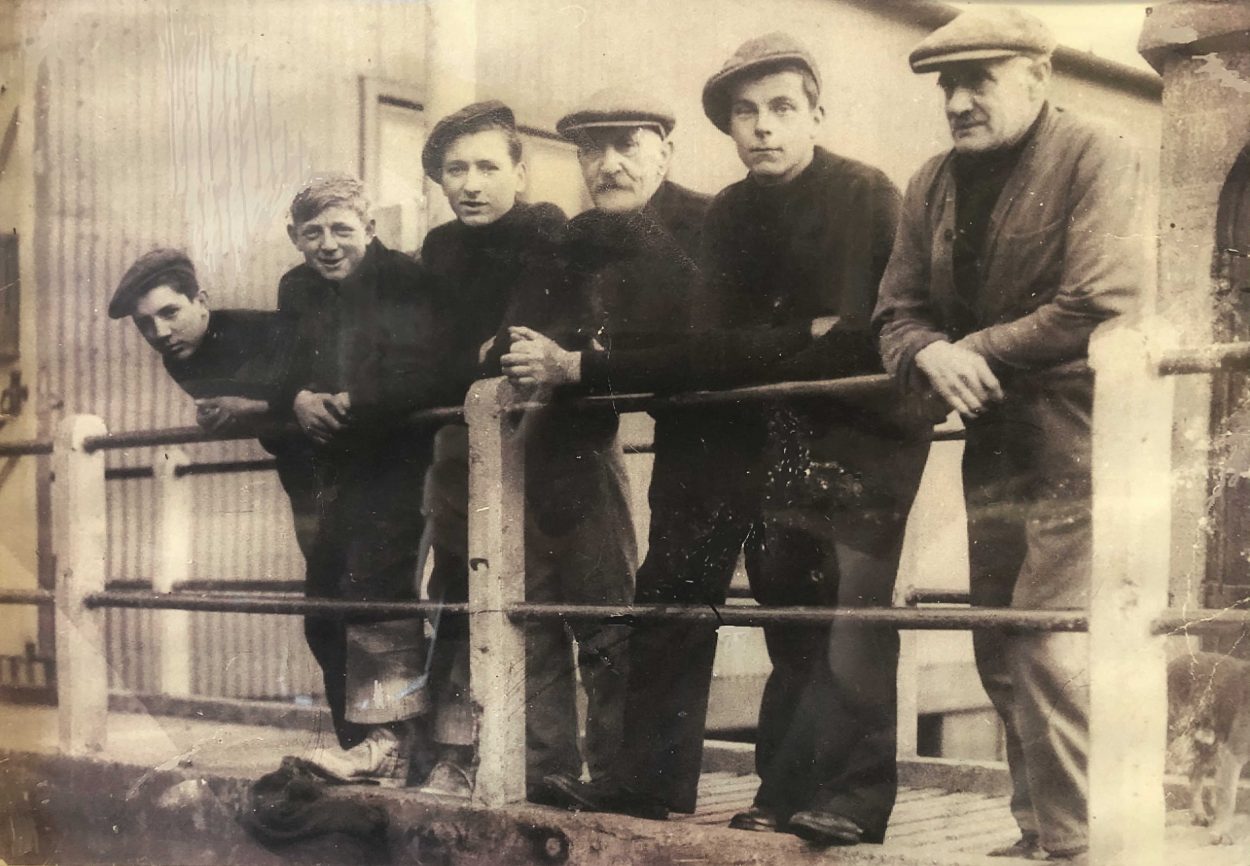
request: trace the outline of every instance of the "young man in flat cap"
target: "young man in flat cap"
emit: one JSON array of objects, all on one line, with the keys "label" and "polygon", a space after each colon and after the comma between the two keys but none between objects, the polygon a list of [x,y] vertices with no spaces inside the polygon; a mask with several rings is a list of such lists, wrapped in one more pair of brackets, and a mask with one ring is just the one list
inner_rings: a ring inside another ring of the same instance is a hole
[{"label": "young man in flat cap", "polygon": [[[452,351],[446,301],[416,261],[386,248],[376,236],[362,182],[345,174],[314,176],[292,200],[288,235],[305,261],[284,275],[279,286],[279,309],[296,319],[296,353],[286,392],[297,423],[314,447],[319,523],[315,553],[309,559],[306,593],[311,597],[371,601],[414,600],[418,589],[417,559],[422,529],[422,484],[431,459],[434,430],[405,423],[413,410],[453,404],[462,398],[464,386],[450,367]],[[306,636],[322,671],[340,749],[323,749],[312,758],[338,776],[405,783],[410,776],[421,777],[425,752],[424,717],[428,701],[422,624],[419,618],[321,617],[306,617]]]},{"label": "young man in flat cap", "polygon": [[[807,49],[786,33],[774,33],[745,42],[703,88],[703,104],[709,120],[731,138],[749,175],[718,194],[707,214],[705,281],[694,315],[706,328],[724,330],[761,328],[807,342],[753,358],[774,379],[838,378],[881,370],[869,324],[878,282],[888,258],[898,210],[898,192],[879,169],[836,155],[816,143],[824,118],[818,69]],[[764,605],[889,606],[907,519],[927,457],[930,423],[908,412],[892,394],[769,404],[758,415],[764,446],[754,538],[762,550],[753,594]],[[773,667],[761,709],[756,757],[761,781],[752,809],[735,817],[732,826],[750,830],[787,830],[819,843],[882,842],[896,792],[895,756],[897,635],[894,630],[840,622],[832,627],[765,627]]]},{"label": "young man in flat cap", "polygon": [[[574,341],[582,339],[559,323],[576,319],[559,262],[559,241],[566,217],[555,205],[517,201],[526,184],[526,169],[512,111],[497,101],[473,104],[438,122],[422,155],[427,175],[440,183],[458,219],[430,231],[423,248],[423,261],[456,309],[456,355],[468,370],[496,374],[502,349],[492,349],[502,327],[524,323]],[[527,458],[526,592],[530,601],[618,602],[630,585],[637,556],[616,430],[543,411],[526,416]],[[595,772],[620,736],[616,680],[621,678],[615,643],[603,639],[611,632],[589,625],[551,621],[527,626],[527,732],[530,799],[550,801],[541,781],[553,773],[581,774],[575,695],[578,669],[587,694],[587,760]],[[430,594],[451,601],[467,601],[467,433],[463,425],[450,425],[439,432],[436,461],[427,484],[435,557]],[[471,792],[474,723],[467,699],[468,648],[464,618],[440,622],[434,673],[440,693],[434,733],[445,750],[426,787],[464,796]],[[573,636],[577,641],[577,667],[574,663]]]},{"label": "young man in flat cap", "polygon": [[[1147,249],[1143,242],[1141,165],[1122,137],[1062,111],[1047,101],[1054,37],[1035,17],[1013,10],[999,14],[966,12],[922,41],[909,57],[916,73],[937,72],[953,142],[953,151],[934,157],[912,178],[905,196],[899,232],[874,315],[886,368],[910,388],[933,394],[964,416],[967,431],[963,468],[969,527],[971,601],[974,605],[1082,609],[1088,604],[1090,558],[1090,421],[1093,379],[1085,356],[1094,327],[1131,309],[1146,275]],[[1022,834],[1018,843],[993,853],[1008,856],[1037,855],[1041,847],[1054,859],[1081,859],[1087,843],[1087,644],[1081,636],[984,630],[972,635],[982,683],[1007,727],[1007,756],[1013,781],[1012,810]]]},{"label": "young man in flat cap", "polygon": [[113,320],[129,316],[145,340],[160,354],[166,372],[195,401],[197,423],[210,433],[258,432],[262,446],[276,457],[278,477],[291,502],[296,539],[307,556],[315,530],[310,451],[299,438],[280,434],[278,428],[289,420],[280,401],[281,388],[289,370],[293,340],[292,321],[275,312],[248,310],[211,310],[207,292],[200,287],[192,261],[181,251],[158,247],[137,259],[125,273],[109,304],[108,313]]}]

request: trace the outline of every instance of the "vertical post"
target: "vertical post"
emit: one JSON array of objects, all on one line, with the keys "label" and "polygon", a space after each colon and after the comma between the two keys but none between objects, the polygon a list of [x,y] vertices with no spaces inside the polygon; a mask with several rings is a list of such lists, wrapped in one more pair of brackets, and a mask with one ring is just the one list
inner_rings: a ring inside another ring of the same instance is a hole
[{"label": "vertical post", "polygon": [[[189,578],[192,555],[192,505],[189,478],[178,471],[191,462],[181,448],[163,451],[154,465],[156,509],[156,537],[158,541],[154,563],[153,591],[169,593]],[[157,623],[159,668],[158,689],[165,694],[183,697],[190,694],[191,664],[191,614],[186,611],[159,611]]]},{"label": "vertical post", "polygon": [[1137,325],[1107,325],[1095,332],[1089,351],[1096,377],[1093,422],[1093,563],[1089,620],[1090,710],[1089,801],[1091,862],[1111,866],[1163,866],[1165,819],[1163,784],[1166,731],[1166,675],[1165,638],[1152,634],[1151,621],[1167,606],[1169,582],[1173,382],[1159,375],[1153,357],[1175,341],[1166,323],[1152,321]]},{"label": "vertical post", "polygon": [[53,527],[57,568],[56,581],[55,629],[59,739],[62,752],[73,755],[103,750],[105,744],[109,683],[103,611],[88,609],[83,603],[84,596],[105,589],[106,538],[107,522],[103,452],[86,452],[83,443],[87,438],[106,434],[105,422],[95,416],[75,415],[61,421],[54,442]]},{"label": "vertical post", "polygon": [[475,383],[466,400],[466,416],[469,426],[469,497],[468,528],[471,692],[479,720],[479,762],[473,799],[489,808],[525,800],[525,652],[524,625],[511,622],[506,608],[524,599],[524,455],[516,418],[505,411],[514,400],[515,392],[502,377]]}]

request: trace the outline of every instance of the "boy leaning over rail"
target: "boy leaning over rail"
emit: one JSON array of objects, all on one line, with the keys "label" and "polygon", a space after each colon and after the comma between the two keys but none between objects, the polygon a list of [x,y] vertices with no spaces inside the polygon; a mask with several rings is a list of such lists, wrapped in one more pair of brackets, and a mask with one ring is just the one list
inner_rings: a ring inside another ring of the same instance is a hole
[{"label": "boy leaning over rail", "polygon": [[291,320],[273,311],[211,309],[208,292],[199,285],[193,262],[180,250],[158,248],[140,256],[124,274],[109,304],[108,313],[113,320],[129,316],[142,336],[161,357],[166,372],[196,402],[197,422],[209,433],[257,432],[261,445],[276,457],[278,477],[291,502],[296,538],[306,557],[316,531],[309,447],[300,437],[286,435],[278,429],[289,419],[279,398],[282,383],[289,374],[294,333]]},{"label": "boy leaning over rail", "polygon": [[[431,460],[433,429],[405,423],[412,411],[461,400],[464,388],[447,369],[451,349],[445,302],[418,263],[377,240],[362,182],[346,174],[315,175],[292,200],[288,235],[305,260],[281,278],[278,307],[296,321],[295,353],[283,396],[313,450],[318,516],[317,534],[308,563],[306,591],[310,597],[372,601],[415,600],[419,588],[418,553],[422,531],[422,484]],[[340,748],[319,750],[315,761],[341,777],[407,781],[411,756],[414,776],[421,776],[427,756],[425,662],[422,624],[417,618],[309,617],[305,621],[306,637],[321,670]]]}]

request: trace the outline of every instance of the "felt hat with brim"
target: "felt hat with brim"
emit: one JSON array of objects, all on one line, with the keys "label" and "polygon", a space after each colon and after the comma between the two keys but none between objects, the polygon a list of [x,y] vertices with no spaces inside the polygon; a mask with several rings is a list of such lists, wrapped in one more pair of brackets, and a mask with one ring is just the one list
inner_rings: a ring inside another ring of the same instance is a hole
[{"label": "felt hat with brim", "polygon": [[193,263],[182,251],[166,248],[157,248],[146,253],[133,263],[123,276],[109,303],[107,311],[110,318],[119,319],[132,315],[135,305],[148,292],[161,285],[179,285],[183,294],[193,296],[199,291]]},{"label": "felt hat with brim", "polygon": [[1016,9],[964,12],[922,40],[909,55],[911,69],[917,73],[936,71],[946,66],[959,63],[1001,59],[1019,55],[1035,57],[1049,56],[1055,49],[1057,40],[1047,26],[1034,16]]},{"label": "felt hat with brim", "polygon": [[731,93],[732,86],[744,77],[765,72],[769,69],[788,64],[804,67],[812,76],[819,92],[821,85],[820,72],[813,56],[799,41],[785,32],[775,32],[745,41],[724,64],[720,70],[709,78],[703,87],[702,100],[705,114],[719,130],[728,134]]},{"label": "felt hat with brim", "polygon": [[561,118],[556,125],[557,132],[566,139],[575,141],[588,130],[597,128],[620,127],[652,127],[664,138],[672,132],[676,122],[673,110],[662,98],[627,87],[610,87],[598,91],[583,100]]},{"label": "felt hat with brim", "polygon": [[471,104],[439,120],[431,131],[422,150],[422,166],[425,174],[436,183],[441,183],[443,158],[447,147],[457,138],[481,124],[492,123],[515,131],[515,116],[512,109],[499,100],[488,100]]}]

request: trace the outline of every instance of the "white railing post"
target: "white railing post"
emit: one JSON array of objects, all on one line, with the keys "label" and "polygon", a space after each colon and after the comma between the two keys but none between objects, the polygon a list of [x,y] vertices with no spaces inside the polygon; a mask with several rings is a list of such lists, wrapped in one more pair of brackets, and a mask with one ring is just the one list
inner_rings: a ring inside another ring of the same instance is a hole
[{"label": "white railing post", "polygon": [[[156,510],[156,544],[152,582],[154,591],[168,593],[189,578],[192,555],[192,504],[190,478],[179,470],[191,462],[182,450],[177,448],[161,452],[154,466]],[[159,668],[158,690],[166,695],[185,696],[191,694],[191,614],[186,611],[158,611],[157,627]]]},{"label": "white railing post", "polygon": [[896,683],[897,711],[896,760],[914,760],[918,754],[919,676],[918,640],[920,636],[918,631],[907,629],[899,629],[899,658]]},{"label": "white railing post", "polygon": [[468,528],[471,692],[479,720],[479,761],[473,799],[489,808],[525,800],[525,654],[524,625],[511,622],[505,611],[508,606],[524,600],[524,455],[516,417],[504,411],[517,398],[514,389],[502,378],[480,381],[470,390],[466,402],[466,417],[469,427],[469,495]]},{"label": "white railing post", "polygon": [[109,681],[104,611],[88,609],[82,601],[87,595],[105,589],[107,521],[103,451],[86,452],[83,440],[107,433],[103,420],[95,416],[77,415],[61,420],[54,442],[53,524],[56,573],[55,637],[59,741],[62,752],[75,755],[104,750],[106,738]]},{"label": "white railing post", "polygon": [[1090,360],[1096,376],[1093,422],[1093,561],[1089,618],[1090,710],[1089,796],[1091,862],[1104,866],[1164,866],[1165,824],[1163,782],[1166,733],[1166,673],[1165,638],[1152,634],[1151,623],[1168,604],[1170,544],[1173,381],[1158,375],[1153,358],[1175,341],[1166,323],[1151,321],[1136,325],[1104,325],[1091,340]]}]

